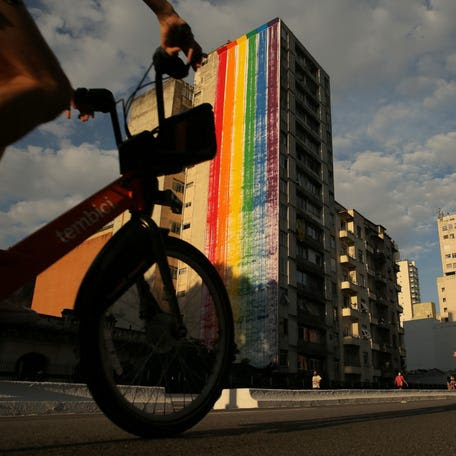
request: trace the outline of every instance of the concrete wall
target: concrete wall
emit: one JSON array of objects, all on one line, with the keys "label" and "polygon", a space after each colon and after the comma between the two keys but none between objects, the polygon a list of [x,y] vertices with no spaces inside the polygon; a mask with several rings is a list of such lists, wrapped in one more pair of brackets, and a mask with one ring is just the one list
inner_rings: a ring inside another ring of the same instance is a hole
[{"label": "concrete wall", "polygon": [[443,371],[456,370],[456,358],[453,357],[453,353],[456,352],[456,324],[452,323],[442,323],[432,318],[427,319],[413,320],[404,322],[405,338],[405,343],[407,355],[407,370],[438,368]]}]

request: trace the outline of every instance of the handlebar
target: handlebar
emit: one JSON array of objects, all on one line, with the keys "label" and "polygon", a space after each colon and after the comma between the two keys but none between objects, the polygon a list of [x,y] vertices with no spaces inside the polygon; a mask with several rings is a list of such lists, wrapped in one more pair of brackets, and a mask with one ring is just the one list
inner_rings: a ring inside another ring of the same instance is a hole
[{"label": "handlebar", "polygon": [[[158,118],[160,125],[164,119],[163,80],[163,75],[167,74],[175,79],[183,79],[189,74],[190,64],[186,64],[178,55],[169,55],[162,47],[158,47],[153,54],[152,63],[155,68],[155,76]],[[111,91],[102,88],[94,89],[79,88],[74,91],[74,102],[76,106],[84,107],[85,111],[92,112],[97,112],[110,113],[116,142],[118,146],[123,142],[119,121],[116,109],[116,102]],[[127,127],[126,128],[127,137],[130,137]],[[186,29],[181,33],[187,33]]]}]

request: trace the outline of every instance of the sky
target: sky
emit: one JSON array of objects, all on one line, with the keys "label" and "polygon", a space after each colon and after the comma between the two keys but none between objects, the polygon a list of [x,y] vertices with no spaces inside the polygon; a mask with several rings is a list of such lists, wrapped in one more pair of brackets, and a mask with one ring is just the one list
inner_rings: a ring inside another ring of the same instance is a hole
[{"label": "sky", "polygon": [[[345,208],[353,208],[373,222],[384,226],[398,245],[402,259],[415,260],[419,270],[422,301],[437,301],[436,277],[442,274],[436,223],[437,211],[456,212],[456,23],[456,2],[452,0],[270,0],[174,0],[175,9],[191,26],[203,49],[208,52],[279,16],[331,77],[335,197]],[[118,176],[118,165],[108,117],[99,114],[93,121],[83,124],[76,119],[66,120],[63,116],[45,125],[8,148],[0,165],[0,248],[6,248]],[[111,89],[117,98],[126,97],[141,77],[159,41],[158,21],[141,0],[26,0],[29,9],[75,87],[106,87]]]}]

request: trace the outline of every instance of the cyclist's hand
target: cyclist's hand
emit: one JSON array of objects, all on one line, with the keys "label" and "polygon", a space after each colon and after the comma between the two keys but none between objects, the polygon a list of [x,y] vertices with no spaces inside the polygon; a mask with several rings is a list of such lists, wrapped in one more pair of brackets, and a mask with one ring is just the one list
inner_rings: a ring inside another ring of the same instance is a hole
[{"label": "cyclist's hand", "polygon": [[67,119],[71,119],[71,108],[76,109],[80,112],[79,113],[78,118],[83,122],[87,122],[90,118],[94,118],[94,113],[93,109],[92,109],[80,102],[76,103],[73,96],[71,102],[71,106],[66,111],[66,115]]},{"label": "cyclist's hand", "polygon": [[161,47],[170,55],[176,55],[180,50],[184,52],[187,58],[187,61],[192,67],[196,71],[201,65],[203,54],[201,46],[196,42],[190,27],[185,21],[178,16],[172,16],[160,21],[161,37]]}]

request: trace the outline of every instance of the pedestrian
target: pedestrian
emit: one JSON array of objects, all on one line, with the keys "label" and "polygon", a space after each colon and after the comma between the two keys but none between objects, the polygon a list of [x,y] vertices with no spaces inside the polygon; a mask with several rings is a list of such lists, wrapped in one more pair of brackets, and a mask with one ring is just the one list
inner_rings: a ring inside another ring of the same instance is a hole
[{"label": "pedestrian", "polygon": [[408,387],[408,384],[405,379],[401,372],[398,372],[397,376],[395,378],[394,382],[397,388],[402,389],[402,388],[404,385]]},{"label": "pedestrian", "polygon": [[320,389],[320,383],[322,379],[320,375],[318,374],[316,370],[313,372],[312,383],[312,388],[315,389]]},{"label": "pedestrian", "polygon": [[450,376],[450,379],[448,385],[448,389],[451,390],[456,390],[456,380],[454,376]]}]

